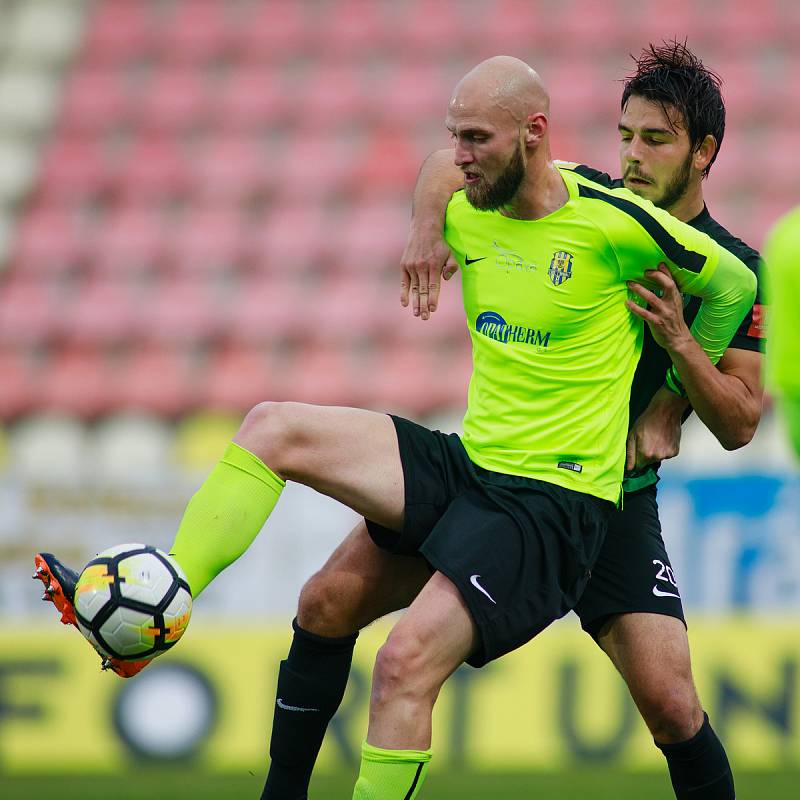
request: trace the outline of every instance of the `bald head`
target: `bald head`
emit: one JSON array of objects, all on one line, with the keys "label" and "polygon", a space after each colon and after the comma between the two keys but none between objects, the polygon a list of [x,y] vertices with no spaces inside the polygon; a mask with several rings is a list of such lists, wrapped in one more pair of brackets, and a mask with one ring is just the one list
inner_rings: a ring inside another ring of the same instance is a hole
[{"label": "bald head", "polygon": [[521,60],[510,56],[495,56],[480,63],[464,76],[456,87],[449,106],[452,111],[467,110],[480,111],[491,114],[509,114],[517,125],[521,125],[530,115],[549,112],[549,96],[539,75],[527,64]]}]

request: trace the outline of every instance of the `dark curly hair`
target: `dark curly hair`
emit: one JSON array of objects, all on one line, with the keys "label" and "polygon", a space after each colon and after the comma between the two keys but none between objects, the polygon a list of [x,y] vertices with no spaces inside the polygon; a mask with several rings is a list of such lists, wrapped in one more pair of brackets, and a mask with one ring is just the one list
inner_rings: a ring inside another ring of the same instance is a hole
[{"label": "dark curly hair", "polygon": [[[625,79],[621,103],[622,110],[631,96],[639,96],[649,101],[659,103],[671,125],[680,124],[685,126],[693,150],[699,147],[707,135],[713,135],[717,144],[716,152],[703,172],[706,177],[718,153],[724,136],[726,112],[721,92],[722,80],[717,74],[705,67],[701,60],[687,46],[686,42],[665,41],[659,46],[651,44],[643,50],[639,57],[632,56],[636,65],[636,72]],[[676,111],[681,118],[675,118]]]}]

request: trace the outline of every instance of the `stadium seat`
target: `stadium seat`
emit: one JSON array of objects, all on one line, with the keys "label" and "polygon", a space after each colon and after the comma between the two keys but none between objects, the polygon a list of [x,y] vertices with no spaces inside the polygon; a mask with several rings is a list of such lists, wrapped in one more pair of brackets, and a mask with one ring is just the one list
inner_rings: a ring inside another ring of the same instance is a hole
[{"label": "stadium seat", "polygon": [[143,201],[148,202],[161,198],[175,198],[185,193],[187,185],[187,160],[184,152],[176,140],[161,136],[152,136],[136,140],[125,155],[117,172],[117,179],[121,195],[129,201]]},{"label": "stadium seat", "polygon": [[281,0],[267,0],[263,2],[252,3],[246,14],[241,19],[236,45],[236,52],[242,62],[281,62],[304,53],[315,52],[312,48],[317,38],[321,38],[317,32],[319,28],[314,23],[314,13],[306,3],[292,3]]},{"label": "stadium seat", "polygon": [[313,326],[314,321],[307,312],[307,300],[300,282],[292,279],[290,270],[285,270],[281,275],[255,274],[241,284],[236,295],[230,302],[231,312],[225,324],[224,337],[236,343],[251,345],[275,344],[299,336],[303,330]]},{"label": "stadium seat", "polygon": [[408,235],[410,212],[407,203],[385,202],[379,203],[363,203],[351,208],[346,214],[333,239],[334,263],[339,270],[359,273],[366,277],[377,277],[380,273],[395,269],[399,264]]},{"label": "stadium seat", "polygon": [[156,18],[155,4],[142,2],[138,0],[105,0],[92,8],[89,20],[84,50],[90,59],[101,61],[128,61],[134,58],[140,58],[152,53],[155,43]]},{"label": "stadium seat", "polygon": [[430,57],[440,59],[446,54],[469,52],[480,39],[481,34],[480,29],[476,26],[469,10],[456,0],[439,0],[435,3],[431,3],[426,0],[411,0],[397,8],[398,15],[394,23],[396,40],[402,43],[404,54],[412,59]]},{"label": "stadium seat", "polygon": [[143,341],[173,344],[201,344],[208,341],[218,332],[223,321],[223,311],[220,307],[219,299],[215,297],[210,286],[191,279],[173,279],[152,286],[141,313],[142,327],[142,337]]},{"label": "stadium seat", "polygon": [[275,180],[275,167],[261,150],[259,144],[253,136],[234,134],[212,138],[194,158],[189,176],[190,189],[197,199],[242,202],[256,198],[266,193]]},{"label": "stadium seat", "polygon": [[31,346],[49,343],[60,332],[60,315],[58,297],[51,287],[43,282],[21,275],[12,280],[4,282],[0,288],[0,341],[5,345],[22,345]]},{"label": "stadium seat", "polygon": [[350,65],[335,65],[322,61],[315,72],[306,78],[306,83],[300,92],[302,99],[298,111],[304,122],[314,124],[321,122],[326,129],[347,125],[352,125],[360,120],[375,104],[375,91],[380,97],[380,87],[372,89],[365,80],[364,69],[357,63]]},{"label": "stadium seat", "polygon": [[94,200],[112,188],[114,181],[114,173],[110,159],[104,152],[99,142],[87,137],[64,136],[55,138],[46,149],[41,162],[39,182],[40,194],[46,199],[52,201],[67,201],[74,204]]},{"label": "stadium seat", "polygon": [[163,58],[193,63],[206,62],[222,58],[230,53],[235,44],[234,17],[237,5],[221,0],[192,0],[175,5],[164,17],[158,35],[158,48]]},{"label": "stadium seat", "polygon": [[279,274],[293,274],[320,263],[335,249],[335,234],[328,219],[319,205],[288,202],[272,206],[250,236],[250,246],[255,267],[261,271]]},{"label": "stadium seat", "polygon": [[190,274],[216,271],[223,273],[241,264],[245,253],[245,243],[241,216],[236,209],[228,205],[202,205],[187,207],[178,226],[171,226],[166,245],[167,259],[177,270]]},{"label": "stadium seat", "polygon": [[14,66],[13,62],[0,71],[0,119],[5,130],[24,135],[40,134],[49,127],[55,114],[60,87],[58,76],[46,70]]},{"label": "stadium seat", "polygon": [[0,419],[7,420],[13,419],[27,412],[32,408],[35,398],[34,368],[30,358],[24,351],[15,348],[3,347],[0,351],[0,375],[2,375],[2,391],[0,391]]},{"label": "stadium seat", "polygon": [[161,482],[169,474],[171,463],[172,434],[168,422],[148,414],[118,414],[99,422],[93,429],[89,441],[90,459],[93,466],[106,482],[118,483],[128,487],[140,485],[150,489]]},{"label": "stadium seat", "polygon": [[98,227],[92,236],[92,244],[95,267],[104,273],[139,273],[153,270],[164,253],[164,221],[157,211],[145,205],[131,204],[108,210],[109,216]]},{"label": "stadium seat", "polygon": [[[273,387],[280,387],[284,382],[283,371],[278,369],[268,351],[263,348],[227,348],[212,354],[202,373],[202,386],[199,397],[201,406],[208,409],[244,413],[260,402],[273,398]],[[286,386],[275,389],[279,395],[286,390]]]},{"label": "stadium seat", "polygon": [[90,349],[67,349],[62,351],[55,351],[39,375],[36,407],[41,412],[58,412],[72,414],[84,418],[93,418],[114,408],[118,383],[112,378],[109,361],[102,352]]},{"label": "stadium seat", "polygon": [[405,192],[410,195],[423,158],[428,153],[420,152],[412,138],[408,134],[379,128],[373,131],[356,165],[356,194],[370,196],[380,195],[395,197]]},{"label": "stadium seat", "polygon": [[196,405],[196,384],[187,353],[179,348],[175,349],[161,346],[149,347],[145,345],[139,345],[126,355],[117,366],[115,373],[117,395],[115,409],[123,411],[139,411],[172,417],[183,414]]},{"label": "stadium seat", "polygon": [[435,120],[445,136],[444,119],[448,102],[456,81],[447,69],[438,64],[422,64],[404,60],[396,63],[391,67],[391,72],[375,90],[375,107],[372,113],[382,125],[393,130],[412,129],[423,123],[428,126],[431,120]]},{"label": "stadium seat", "polygon": [[215,99],[208,80],[199,70],[181,66],[156,72],[152,75],[148,85],[143,91],[139,108],[144,128],[153,131],[177,132],[206,125],[215,111]]},{"label": "stadium seat", "polygon": [[370,376],[361,369],[357,359],[345,349],[325,344],[309,344],[293,353],[284,366],[287,389],[275,389],[274,400],[290,400],[325,405],[339,405],[360,406],[364,393],[362,389],[363,384],[370,380]]},{"label": "stadium seat", "polygon": [[300,105],[300,98],[290,90],[275,70],[259,65],[238,67],[230,72],[219,94],[215,123],[219,128],[237,130],[244,132],[272,126],[285,124],[296,106]]},{"label": "stadium seat", "polygon": [[384,331],[386,318],[384,303],[385,298],[378,294],[376,282],[359,277],[332,277],[316,286],[305,302],[303,310],[310,323],[301,331],[302,337],[319,342],[350,342],[375,338]]},{"label": "stadium seat", "polygon": [[102,69],[95,66],[72,71],[68,77],[61,104],[60,124],[62,132],[81,134],[92,133],[99,134],[108,130],[123,128],[131,123],[137,112],[136,96],[131,87],[126,72],[119,68],[110,68]]},{"label": "stadium seat", "polygon": [[322,134],[317,127],[314,131],[300,131],[286,143],[286,149],[270,170],[284,197],[302,199],[308,198],[309,187],[313,187],[316,198],[342,194],[354,188],[354,173],[355,161],[354,144]]},{"label": "stadium seat", "polygon": [[57,275],[67,272],[79,266],[86,254],[86,241],[75,214],[69,206],[44,204],[33,207],[23,213],[18,225],[10,260],[21,272]]},{"label": "stadium seat", "polygon": [[18,478],[30,484],[55,486],[68,484],[73,485],[89,475],[95,475],[94,466],[87,458],[87,427],[81,420],[61,414],[28,417],[20,421],[14,428],[9,438],[11,458]]},{"label": "stadium seat", "polygon": [[536,51],[537,45],[546,44],[549,37],[547,15],[534,13],[528,0],[492,0],[486,4],[475,23],[475,27],[480,33],[480,41],[476,46],[476,62],[499,53],[506,53],[524,58]]},{"label": "stadium seat", "polygon": [[123,343],[138,334],[138,321],[136,297],[132,288],[117,281],[103,278],[83,282],[75,294],[65,306],[62,319],[63,331],[61,339],[71,344],[101,347]]},{"label": "stadium seat", "polygon": [[369,0],[344,0],[328,6],[322,18],[319,22],[320,29],[326,32],[319,45],[319,52],[323,61],[329,59],[333,60],[343,57],[350,59],[359,60],[377,52],[384,52],[394,49],[398,44],[394,31],[395,16],[391,4],[376,3]]}]

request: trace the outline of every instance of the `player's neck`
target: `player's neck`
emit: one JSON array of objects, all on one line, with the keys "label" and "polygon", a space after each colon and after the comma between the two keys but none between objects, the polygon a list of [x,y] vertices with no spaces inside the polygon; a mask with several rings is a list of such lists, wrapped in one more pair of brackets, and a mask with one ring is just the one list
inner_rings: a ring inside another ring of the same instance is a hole
[{"label": "player's neck", "polygon": [[561,175],[551,161],[547,160],[538,168],[528,170],[525,180],[512,201],[501,209],[502,214],[509,217],[522,220],[534,220],[542,218],[561,208],[569,199],[569,192]]},{"label": "player's neck", "polygon": [[673,204],[669,207],[665,208],[671,215],[684,222],[689,222],[700,214],[704,207],[704,199],[701,187],[699,183],[695,186],[690,188]]}]

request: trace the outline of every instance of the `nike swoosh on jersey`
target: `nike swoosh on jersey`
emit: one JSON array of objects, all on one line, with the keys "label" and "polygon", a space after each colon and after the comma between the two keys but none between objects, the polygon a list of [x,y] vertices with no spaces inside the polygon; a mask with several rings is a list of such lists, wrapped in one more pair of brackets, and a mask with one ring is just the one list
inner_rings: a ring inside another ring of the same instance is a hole
[{"label": "nike swoosh on jersey", "polygon": [[295,706],[284,703],[281,698],[277,698],[277,706],[283,710],[297,712],[318,712],[320,709],[315,708]]},{"label": "nike swoosh on jersey", "polygon": [[680,595],[675,593],[663,591],[656,584],[652,590],[653,594],[657,597],[674,597],[680,599]]},{"label": "nike swoosh on jersey", "polygon": [[496,604],[496,602],[484,587],[481,586],[478,581],[478,578],[480,578],[480,574],[475,574],[470,577],[470,583],[477,589],[481,592],[494,604]]},{"label": "nike swoosh on jersey", "polygon": [[470,265],[474,263],[476,263],[480,261],[485,260],[486,257],[482,257],[473,259],[471,259],[465,256],[465,265],[469,266]]}]

